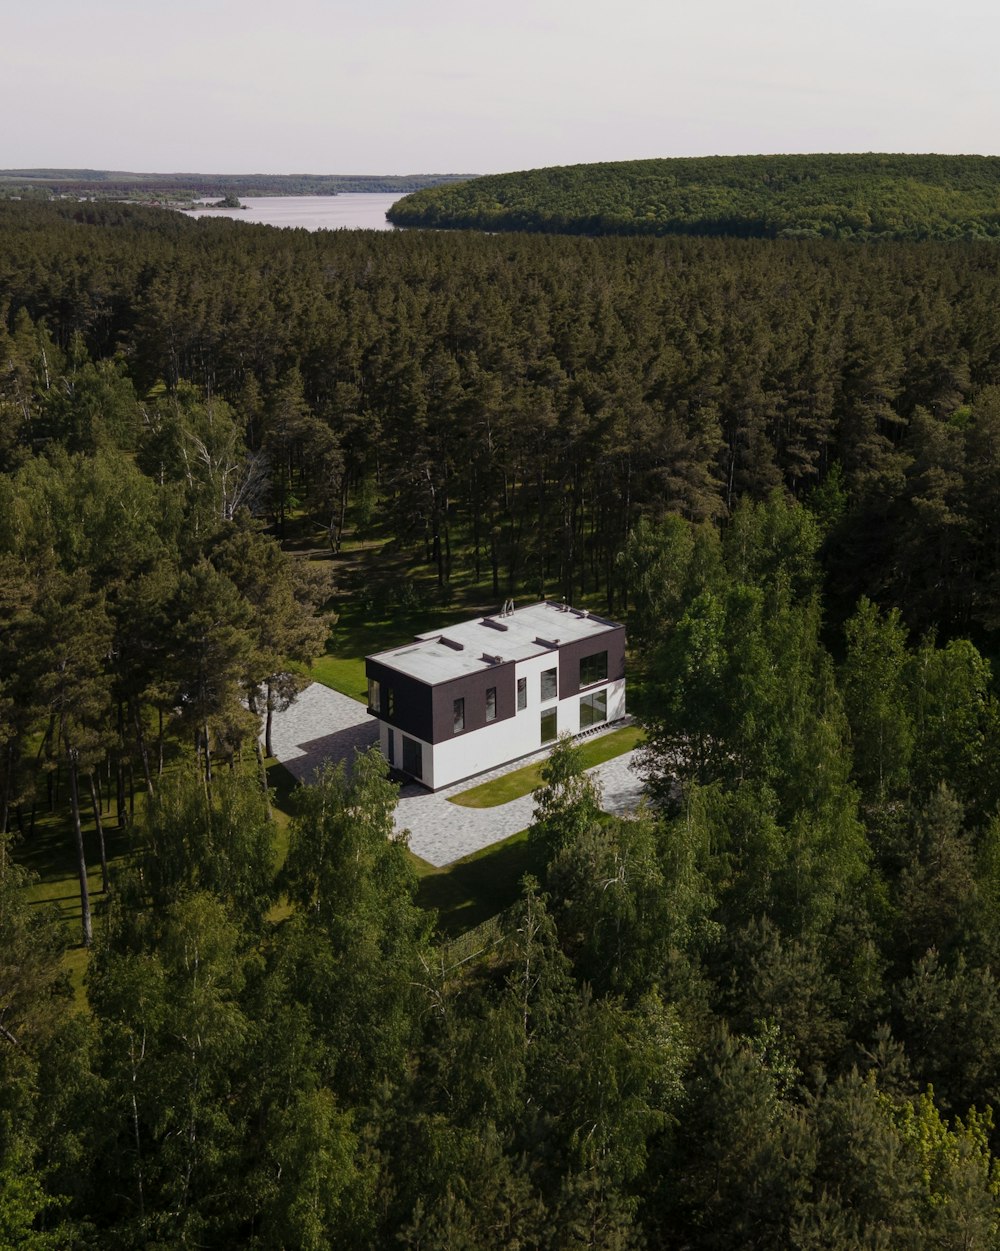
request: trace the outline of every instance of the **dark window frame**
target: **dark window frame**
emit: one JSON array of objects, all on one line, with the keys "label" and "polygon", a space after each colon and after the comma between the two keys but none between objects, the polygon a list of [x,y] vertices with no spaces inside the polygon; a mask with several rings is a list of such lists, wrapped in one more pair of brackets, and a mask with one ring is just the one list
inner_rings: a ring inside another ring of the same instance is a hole
[{"label": "dark window frame", "polygon": [[[604,687],[580,696],[580,730],[604,723],[608,720],[607,700],[608,688]],[[600,710],[602,715],[594,715]]]},{"label": "dark window frame", "polygon": [[[558,705],[540,709],[540,734],[542,746],[557,740],[558,736]],[[546,735],[546,722],[551,722],[551,733]]]},{"label": "dark window frame", "polygon": [[517,711],[522,711],[526,709],[527,705],[527,677],[521,677],[517,679]]},{"label": "dark window frame", "polygon": [[414,777],[422,779],[423,775],[422,768],[422,742],[401,733],[401,756],[402,770]]},{"label": "dark window frame", "polygon": [[[541,672],[540,677],[540,701],[544,703],[550,700],[558,699],[558,666]],[[550,693],[547,693],[547,687]]]},{"label": "dark window frame", "polygon": [[579,686],[584,687],[608,681],[608,653],[606,649],[580,658],[579,667]]},{"label": "dark window frame", "polygon": [[491,723],[497,720],[497,687],[492,687],[486,689],[486,722]]},{"label": "dark window frame", "polygon": [[457,734],[465,731],[465,701],[464,697],[453,699],[453,734]]}]

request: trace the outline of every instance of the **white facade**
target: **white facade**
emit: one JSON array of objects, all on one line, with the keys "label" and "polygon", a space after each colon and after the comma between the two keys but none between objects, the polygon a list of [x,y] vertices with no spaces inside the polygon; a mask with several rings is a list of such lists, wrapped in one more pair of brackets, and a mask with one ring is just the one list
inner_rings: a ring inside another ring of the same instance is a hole
[{"label": "white facade", "polygon": [[[380,749],[390,765],[418,779],[425,787],[437,790],[537,752],[564,734],[576,735],[589,727],[620,720],[625,714],[624,633],[621,626],[590,615],[543,603],[500,616],[452,626],[440,634],[421,635],[413,644],[368,658],[372,711],[380,717]],[[584,659],[603,660],[603,667],[584,674]],[[488,687],[493,711],[483,719],[483,698]],[[450,718],[454,701],[456,722],[453,735]],[[425,723],[427,735],[412,732]],[[520,707],[519,688],[523,685],[524,708]],[[561,690],[563,677],[570,694]],[[556,691],[550,691],[554,672]],[[419,704],[423,714],[412,712]]]}]

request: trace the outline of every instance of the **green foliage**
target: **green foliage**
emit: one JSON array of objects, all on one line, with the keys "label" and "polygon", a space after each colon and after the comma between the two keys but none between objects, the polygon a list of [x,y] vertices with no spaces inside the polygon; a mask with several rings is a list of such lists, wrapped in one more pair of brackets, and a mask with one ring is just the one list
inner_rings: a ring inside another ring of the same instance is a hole
[{"label": "green foliage", "polygon": [[[59,970],[63,936],[0,844],[0,1230],[22,1246],[995,1247],[1000,775],[995,764],[1000,362],[994,246],[259,232],[119,206],[0,204],[0,813],[17,855],[43,861],[63,823],[85,880],[104,825],[129,867],[114,873],[97,915],[86,1012],[74,1013]],[[334,598],[353,656],[509,597],[549,591],[628,613],[660,807],[632,819],[607,819],[571,745],[560,744],[546,766],[531,847],[526,840],[424,881],[419,899],[447,906],[452,937],[473,919],[488,927],[434,946],[433,917],[420,907],[406,841],[393,835],[394,788],[375,753],[301,791],[284,877],[273,882],[273,829],[249,756],[270,713],[296,695],[301,671],[324,644]]]},{"label": "green foliage", "polygon": [[395,837],[391,820],[396,798],[383,757],[375,748],[355,758],[349,779],[343,768],[324,767],[313,785],[300,791],[300,811],[292,825],[289,852],[281,879],[297,913],[288,926],[283,952],[295,991],[310,1007],[318,1034],[328,1048],[322,1064],[330,1068],[335,1091],[370,1097],[382,1082],[401,1079],[417,1006],[416,987],[427,944],[430,919],[414,902],[417,881],[405,851],[405,839]]},{"label": "green foliage", "polygon": [[685,234],[800,239],[834,238],[859,240],[996,238],[1000,230],[996,209],[1000,164],[993,156],[801,155],[678,158],[557,167],[491,176],[415,192],[392,206],[388,216],[397,225],[590,234]]},{"label": "green foliage", "polygon": [[541,767],[541,784],[534,793],[535,805],[532,824],[529,830],[529,841],[538,845],[549,860],[562,848],[568,845],[598,819],[601,812],[599,784],[585,772],[581,750],[568,735],[562,735]]},{"label": "green foliage", "polygon": [[134,835],[141,850],[137,867],[143,893],[156,912],[166,909],[194,892],[205,892],[220,900],[243,925],[257,931],[274,899],[274,825],[256,781],[238,773],[220,774],[208,789],[203,776],[189,770],[165,779],[147,805]]}]

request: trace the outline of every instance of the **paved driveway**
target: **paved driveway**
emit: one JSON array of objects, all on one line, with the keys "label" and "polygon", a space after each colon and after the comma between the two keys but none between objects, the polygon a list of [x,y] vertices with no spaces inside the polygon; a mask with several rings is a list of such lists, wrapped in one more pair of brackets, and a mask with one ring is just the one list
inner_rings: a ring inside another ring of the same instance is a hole
[{"label": "paved driveway", "polygon": [[[478,783],[506,773],[546,754],[542,752],[468,781],[432,793],[412,782],[401,787],[395,818],[396,830],[410,830],[409,847],[416,855],[440,868],[525,829],[532,821],[534,797],[529,795],[489,809],[471,809],[448,802],[450,797]],[[377,723],[361,703],[319,684],[311,684],[286,712],[273,714],[272,741],[276,756],[300,781],[308,782],[319,765],[328,760],[352,760],[356,749],[362,751],[377,741]],[[588,770],[598,781],[602,789],[604,810],[619,814],[636,810],[642,794],[642,783],[630,766],[635,754],[631,752]]]}]

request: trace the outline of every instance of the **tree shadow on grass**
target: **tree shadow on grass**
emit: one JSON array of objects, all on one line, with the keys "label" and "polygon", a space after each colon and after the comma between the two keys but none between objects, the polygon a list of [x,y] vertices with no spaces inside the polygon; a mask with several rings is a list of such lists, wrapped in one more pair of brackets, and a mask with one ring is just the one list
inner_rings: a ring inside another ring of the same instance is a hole
[{"label": "tree shadow on grass", "polygon": [[520,895],[520,884],[526,873],[539,877],[544,871],[544,861],[538,848],[529,845],[525,831],[494,847],[458,862],[448,868],[421,877],[416,900],[422,908],[436,910],[438,914],[438,931],[449,938],[475,927],[514,903]]}]

